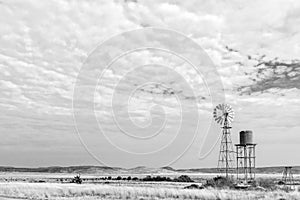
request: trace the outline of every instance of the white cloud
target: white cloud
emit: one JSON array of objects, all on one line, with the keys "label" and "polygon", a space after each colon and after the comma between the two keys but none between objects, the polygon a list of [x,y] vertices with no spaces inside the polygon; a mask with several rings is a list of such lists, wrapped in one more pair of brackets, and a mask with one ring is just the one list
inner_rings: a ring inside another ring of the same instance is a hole
[{"label": "white cloud", "polygon": [[[299,57],[300,50],[299,41],[300,5],[298,1],[234,1],[230,2],[216,1],[141,1],[126,3],[110,1],[49,1],[45,2],[28,0],[21,2],[4,1],[0,6],[0,80],[0,111],[5,114],[0,121],[8,126],[1,129],[1,134],[12,133],[22,141],[44,144],[48,136],[41,136],[36,139],[24,137],[23,131],[29,134],[33,126],[35,136],[46,130],[50,134],[59,134],[60,130],[56,130],[57,126],[66,127],[63,131],[67,138],[72,138],[75,129],[70,124],[72,109],[72,94],[77,75],[83,62],[98,44],[119,33],[136,28],[151,26],[167,28],[184,33],[201,45],[214,62],[222,78],[228,102],[233,104],[236,110],[241,113],[237,119],[238,127],[249,125],[247,121],[256,121],[250,124],[256,129],[267,125],[271,129],[275,123],[281,127],[300,126],[295,120],[299,115],[299,88],[294,87],[299,70],[289,71],[289,67],[278,67],[274,71],[281,76],[287,71],[290,79],[281,84],[279,89],[271,80],[270,88],[241,96],[237,89],[243,86],[248,86],[274,76],[265,64],[263,73],[258,73],[258,69],[253,67],[259,61],[247,58],[248,55],[255,57],[266,54],[266,61],[276,57],[287,62]],[[105,119],[109,130],[109,109],[114,86],[131,67],[152,63],[164,64],[177,73],[167,73],[168,69],[154,68],[134,72],[118,89],[124,93],[128,92],[134,86],[150,80],[164,83],[171,87],[174,93],[178,95],[188,112],[193,106],[189,107],[190,102],[195,101],[203,118],[208,119],[212,107],[209,92],[205,86],[205,73],[200,77],[186,62],[167,53],[146,51],[139,51],[119,60],[111,69],[107,70],[95,97],[98,114]],[[141,99],[135,102],[138,106],[130,105],[138,110],[131,110],[141,121],[149,118],[148,105],[149,90],[139,93]],[[172,123],[176,123],[178,112],[173,96],[171,95],[159,104],[165,107]],[[12,118],[25,115],[27,119],[33,119],[29,126],[27,120],[18,120],[11,125]],[[270,116],[277,113],[284,113],[285,121],[277,115],[269,120]],[[148,38],[130,38],[127,43],[143,40]],[[174,44],[168,40],[160,42],[177,45],[180,50],[181,44]],[[163,93],[167,91],[160,88],[152,91]],[[62,120],[61,124],[54,123],[56,117]],[[65,140],[56,136],[55,141],[61,140],[73,146]],[[116,101],[120,106],[123,102],[121,98]],[[44,145],[37,145],[35,149],[40,150]],[[14,138],[9,137],[6,142],[13,142]],[[86,128],[94,132],[93,127]],[[191,129],[188,122],[187,130]],[[159,117],[160,112],[154,114]],[[195,92],[195,98],[191,92]]]}]

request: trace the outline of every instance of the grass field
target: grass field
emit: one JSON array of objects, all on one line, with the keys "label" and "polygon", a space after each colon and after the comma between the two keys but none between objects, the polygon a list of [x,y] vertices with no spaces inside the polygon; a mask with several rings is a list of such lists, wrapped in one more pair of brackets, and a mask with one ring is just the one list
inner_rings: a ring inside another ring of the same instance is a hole
[{"label": "grass field", "polygon": [[8,198],[21,199],[57,199],[61,200],[64,199],[85,199],[89,200],[100,199],[192,199],[215,200],[227,200],[231,199],[235,200],[250,199],[287,199],[296,200],[300,199],[300,193],[297,191],[287,193],[282,191],[271,191],[267,192],[261,191],[242,191],[225,189],[221,190],[213,189],[185,189],[166,186],[170,183],[165,183],[166,187],[154,184],[150,186],[127,186],[126,183],[117,185],[91,184],[85,184],[81,185],[71,184],[47,183],[30,183],[9,182],[5,183],[0,183],[0,197],[10,199]]},{"label": "grass field", "polygon": [[[99,178],[99,174],[81,174],[84,179],[83,185],[70,183],[68,182],[75,175],[71,173],[44,173],[4,172],[0,174],[0,200],[18,199],[47,200],[85,200],[108,199],[141,199],[187,199],[220,200],[240,200],[259,199],[263,200],[267,199],[272,200],[296,200],[300,199],[300,194],[299,189],[290,192],[286,192],[278,187],[277,189],[265,191],[251,190],[219,189],[208,187],[204,189],[183,189],[192,183],[176,182],[154,182],[134,181],[98,180],[98,182],[93,182],[95,178]],[[214,174],[191,173],[187,175],[191,177],[199,185],[214,176]],[[267,181],[280,180],[280,174],[257,174],[257,181],[262,179]],[[181,174],[174,173],[172,174],[155,174],[158,175],[165,175],[171,177],[177,177]],[[145,177],[147,174],[130,174],[132,176]],[[115,178],[119,174],[108,174]],[[122,174],[121,177],[127,177],[127,175]],[[61,182],[61,178],[68,181]]]}]

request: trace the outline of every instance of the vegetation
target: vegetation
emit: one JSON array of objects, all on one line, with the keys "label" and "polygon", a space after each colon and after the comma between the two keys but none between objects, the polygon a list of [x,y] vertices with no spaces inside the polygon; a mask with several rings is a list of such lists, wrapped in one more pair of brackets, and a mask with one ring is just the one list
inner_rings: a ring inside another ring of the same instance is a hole
[{"label": "vegetation", "polygon": [[177,178],[174,178],[173,181],[178,182],[195,182],[188,176],[186,175],[182,175]]},{"label": "vegetation", "polygon": [[161,176],[157,176],[151,177],[152,176],[147,176],[144,178],[138,180],[142,181],[150,181],[165,182],[163,181],[170,182],[195,182],[188,176],[186,175],[182,175],[178,177],[173,179],[169,177]]},{"label": "vegetation", "polygon": [[[172,173],[168,176],[143,176],[139,175],[135,176],[104,176],[100,177],[88,175],[83,177],[77,176],[73,178],[68,174],[32,174],[13,174],[3,174],[2,183],[0,180],[0,199],[7,197],[16,199],[63,200],[77,200],[116,199],[204,199],[208,199],[212,200],[217,199],[286,199],[300,199],[300,192],[297,186],[279,185],[281,178],[280,174],[277,178],[271,175],[258,176],[253,184],[252,182],[250,187],[240,187],[238,190],[233,180],[222,177],[209,178],[206,173],[202,178],[200,174],[191,174],[191,177],[184,175],[176,177]],[[85,184],[70,184],[70,182],[75,183],[87,183]]]},{"label": "vegetation", "polygon": [[192,184],[183,188],[186,189],[204,189],[204,186],[200,186],[196,184]]},{"label": "vegetation", "polygon": [[206,184],[204,185],[205,187],[222,188],[234,188],[234,184],[233,180],[225,177],[217,176],[219,177],[215,177],[212,179],[207,180]]},{"label": "vegetation", "polygon": [[81,184],[82,183],[82,179],[81,179],[80,175],[78,175],[74,177],[71,182],[74,183]]},{"label": "vegetation", "polygon": [[146,177],[139,180],[144,181],[156,181],[160,182],[167,181],[171,182],[172,180],[172,179],[168,177],[158,176],[150,177],[152,176],[146,176]]},{"label": "vegetation", "polygon": [[155,184],[148,187],[143,186],[139,187],[134,187],[126,185],[126,182],[120,186],[95,184],[85,184],[81,185],[71,184],[47,183],[20,183],[13,182],[9,183],[0,183],[0,197],[13,197],[17,199],[37,199],[44,200],[42,199],[55,200],[69,200],[73,199],[80,200],[113,199],[185,199],[224,200],[258,199],[300,199],[300,193],[296,191],[292,193],[287,193],[283,191],[272,191],[268,192],[260,191],[242,191],[227,189],[184,189],[173,188],[166,184],[160,185]]},{"label": "vegetation", "polygon": [[261,187],[267,190],[276,190],[277,188],[277,183],[279,182],[276,182],[276,180],[268,178],[267,179],[265,178],[263,179],[257,179],[256,184],[256,185]]}]

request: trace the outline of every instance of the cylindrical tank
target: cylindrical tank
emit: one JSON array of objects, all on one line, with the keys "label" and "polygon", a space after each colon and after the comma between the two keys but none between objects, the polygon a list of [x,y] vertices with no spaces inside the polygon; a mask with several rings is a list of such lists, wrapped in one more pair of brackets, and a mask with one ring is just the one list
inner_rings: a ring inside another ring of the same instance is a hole
[{"label": "cylindrical tank", "polygon": [[241,131],[240,134],[240,144],[244,145],[249,144],[253,144],[253,132],[250,130],[244,130],[246,131]]}]

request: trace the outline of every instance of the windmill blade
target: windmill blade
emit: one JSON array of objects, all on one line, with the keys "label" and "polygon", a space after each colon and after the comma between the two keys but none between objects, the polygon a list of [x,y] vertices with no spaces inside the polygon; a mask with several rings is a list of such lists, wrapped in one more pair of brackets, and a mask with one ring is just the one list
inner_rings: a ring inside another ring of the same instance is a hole
[{"label": "windmill blade", "polygon": [[223,121],[223,118],[219,117],[217,122],[220,123],[224,122]]}]

